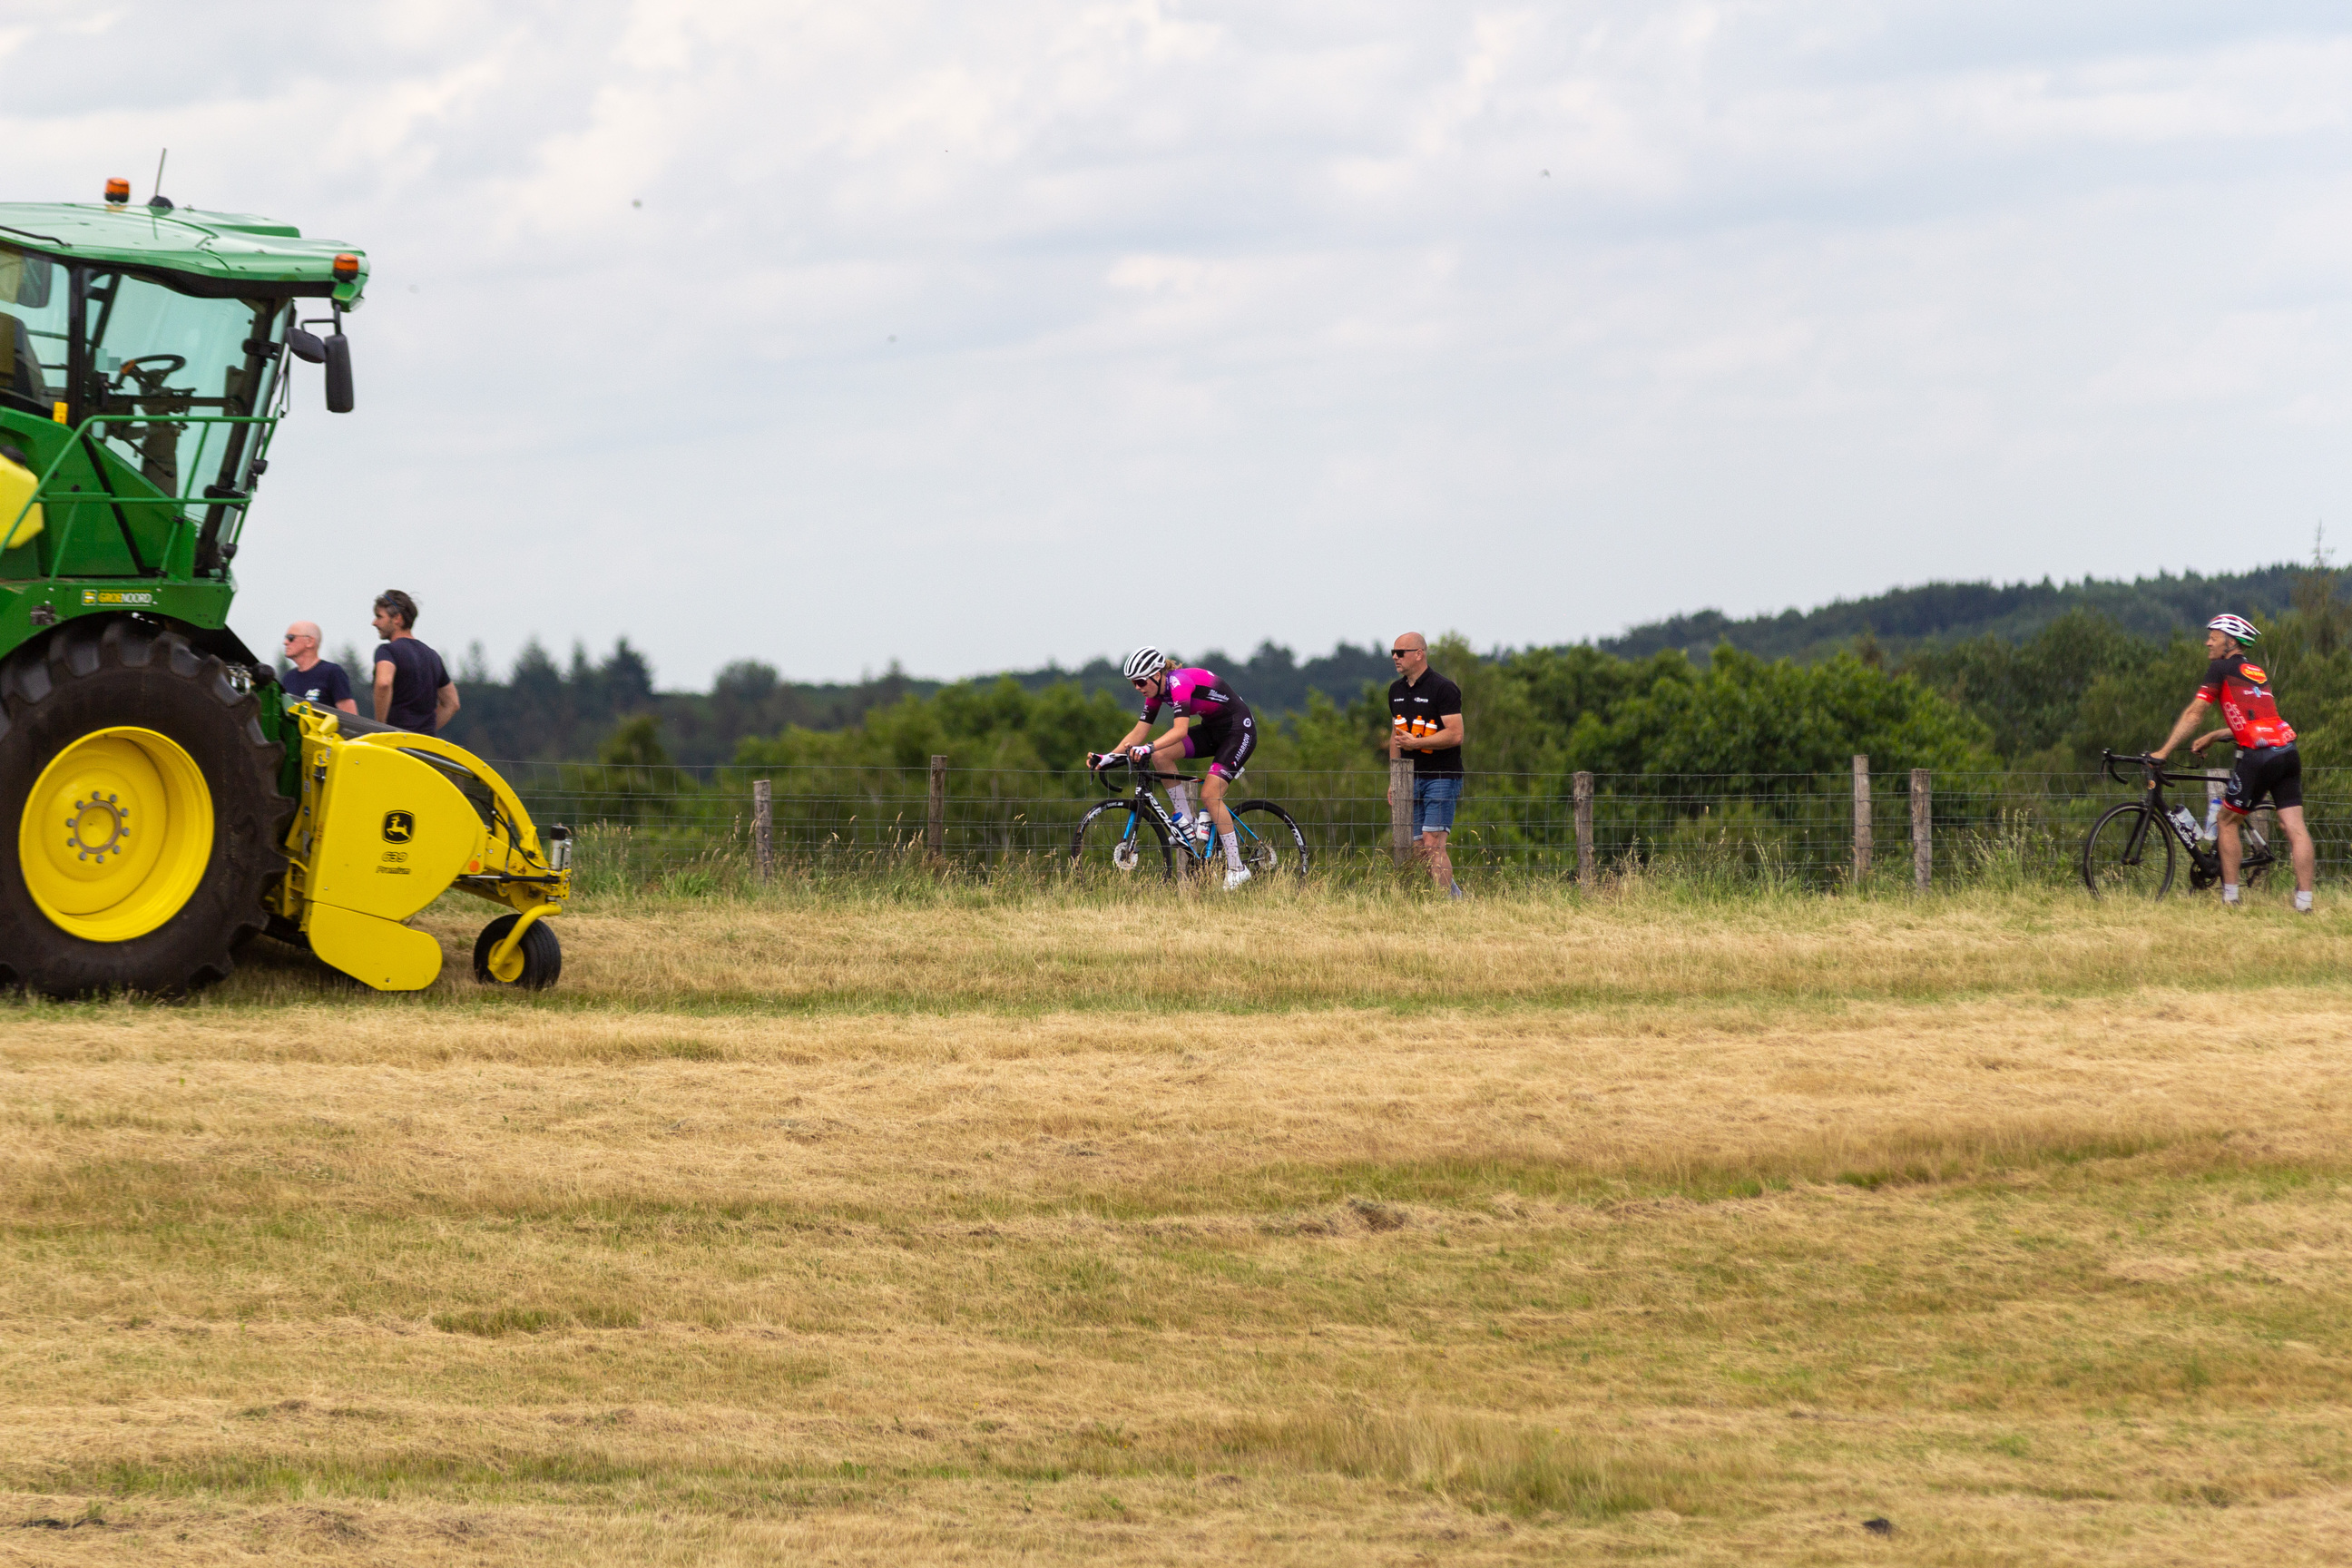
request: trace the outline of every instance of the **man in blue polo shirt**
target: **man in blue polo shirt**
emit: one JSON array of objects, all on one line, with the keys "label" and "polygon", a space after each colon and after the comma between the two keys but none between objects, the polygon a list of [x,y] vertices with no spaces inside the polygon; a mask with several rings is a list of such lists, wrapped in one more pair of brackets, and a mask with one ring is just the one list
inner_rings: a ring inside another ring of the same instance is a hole
[{"label": "man in blue polo shirt", "polygon": [[373,688],[374,715],[378,721],[421,734],[433,735],[459,710],[459,695],[436,653],[415,637],[412,630],[418,611],[414,599],[396,588],[377,596],[373,605],[373,625],[385,640],[374,652]]},{"label": "man in blue polo shirt", "polygon": [[279,685],[289,699],[356,716],[358,709],[348,677],[339,665],[320,657],[321,632],[315,623],[297,622],[290,625],[283,637],[283,655],[292,665],[279,675]]}]

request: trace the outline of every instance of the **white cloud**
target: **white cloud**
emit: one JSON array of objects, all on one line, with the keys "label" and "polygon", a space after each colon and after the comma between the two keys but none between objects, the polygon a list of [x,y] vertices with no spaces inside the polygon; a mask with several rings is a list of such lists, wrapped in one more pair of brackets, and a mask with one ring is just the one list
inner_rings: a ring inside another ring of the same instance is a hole
[{"label": "white cloud", "polygon": [[816,677],[887,663],[949,673],[1160,640],[1193,649],[1273,636],[1307,648],[1426,622],[1491,642],[1556,641],[1708,603],[1744,612],[1924,578],[2234,566],[2301,549],[2315,516],[2347,510],[2352,25],[2324,5],[1706,4],[1459,6],[1398,4],[587,4],[83,8],[37,0],[0,30],[14,198],[86,197],[171,144],[173,195],[274,214],[370,247],[375,279],[357,332],[362,411],[344,420],[299,408],[253,523],[241,616],[256,626],[302,613],[363,635],[366,598],[394,581],[417,593],[445,643],[635,639],[680,683],[747,653]]}]

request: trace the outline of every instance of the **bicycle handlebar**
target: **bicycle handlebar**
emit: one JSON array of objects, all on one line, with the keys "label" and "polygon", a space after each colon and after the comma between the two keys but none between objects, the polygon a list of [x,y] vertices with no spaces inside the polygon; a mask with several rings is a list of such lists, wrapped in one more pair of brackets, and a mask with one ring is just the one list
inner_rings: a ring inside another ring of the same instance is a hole
[{"label": "bicycle handlebar", "polygon": [[2145,753],[2120,753],[2102,750],[2103,773],[2110,780],[2119,784],[2129,784],[2116,771],[2118,763],[2133,765],[2153,775],[2156,781],[2168,784],[2207,782],[2210,775],[2207,770],[2177,771],[2170,768],[2167,760]]},{"label": "bicycle handlebar", "polygon": [[[1102,753],[1089,770],[1108,794],[1117,795],[1122,791],[1113,786],[1107,775],[1114,768],[1134,769],[1134,760],[1124,753]],[[1187,776],[1179,772],[1165,772],[1155,769],[1150,771],[1148,776],[1157,782],[1174,782],[1182,780]]]}]

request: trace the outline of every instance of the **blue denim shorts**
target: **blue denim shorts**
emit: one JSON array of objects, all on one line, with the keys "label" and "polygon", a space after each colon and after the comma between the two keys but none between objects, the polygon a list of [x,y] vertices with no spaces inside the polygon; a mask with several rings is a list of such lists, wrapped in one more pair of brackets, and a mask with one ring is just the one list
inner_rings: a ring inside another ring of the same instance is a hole
[{"label": "blue denim shorts", "polygon": [[1413,831],[1415,837],[1429,832],[1451,832],[1464,781],[1458,777],[1415,777],[1412,791]]}]

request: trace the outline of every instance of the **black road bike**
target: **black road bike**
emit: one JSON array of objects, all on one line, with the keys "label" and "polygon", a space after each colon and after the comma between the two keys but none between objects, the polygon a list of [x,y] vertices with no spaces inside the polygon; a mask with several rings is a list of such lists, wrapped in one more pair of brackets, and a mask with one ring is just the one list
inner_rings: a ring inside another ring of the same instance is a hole
[{"label": "black road bike", "polygon": [[[2154,900],[2163,898],[2171,888],[2179,855],[2188,857],[2191,889],[2203,889],[2221,880],[2221,866],[2218,849],[2200,847],[2200,820],[2188,805],[2166,806],[2165,784],[2209,782],[2205,772],[2174,772],[2152,755],[2104,752],[2102,772],[2116,784],[2132,784],[2116,770],[2125,764],[2140,770],[2141,798],[2115,805],[2098,818],[2083,847],[2081,870],[2092,896]],[[2265,838],[2248,821],[2241,825],[2241,881],[2251,887],[2276,859]]]},{"label": "black road bike", "polygon": [[[1114,755],[1105,758],[1094,774],[1115,797],[1094,805],[1082,818],[1073,837],[1071,867],[1079,877],[1157,874],[1162,881],[1175,880],[1180,848],[1187,873],[1222,870],[1223,848],[1213,824],[1208,840],[1198,841],[1179,828],[1153,792],[1153,784],[1183,780],[1185,774],[1135,768],[1129,757]],[[1286,811],[1270,800],[1248,799],[1230,807],[1244,865],[1257,878],[1286,868],[1303,880],[1311,858],[1306,835]],[[1134,787],[1130,795],[1112,781],[1113,769],[1129,768]]]}]

